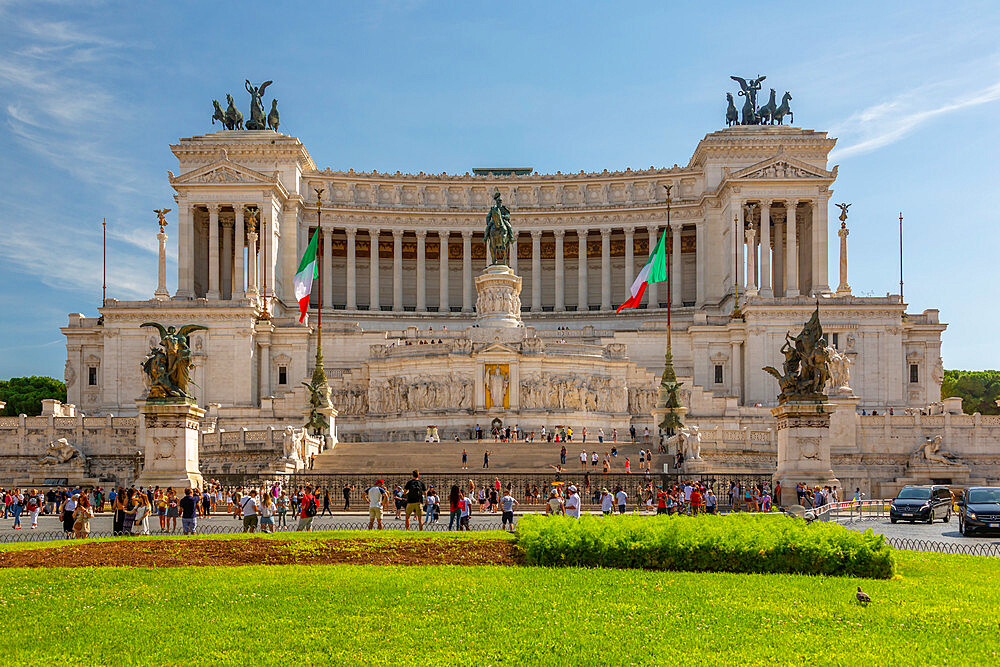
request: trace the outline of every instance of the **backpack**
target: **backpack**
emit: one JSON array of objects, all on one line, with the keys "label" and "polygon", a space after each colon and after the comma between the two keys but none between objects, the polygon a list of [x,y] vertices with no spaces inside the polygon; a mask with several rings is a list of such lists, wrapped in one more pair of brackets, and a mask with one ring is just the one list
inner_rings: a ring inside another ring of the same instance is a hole
[{"label": "backpack", "polygon": [[317,503],[315,497],[309,499],[305,508],[304,509],[304,513],[306,517],[310,518],[316,516],[317,512]]}]

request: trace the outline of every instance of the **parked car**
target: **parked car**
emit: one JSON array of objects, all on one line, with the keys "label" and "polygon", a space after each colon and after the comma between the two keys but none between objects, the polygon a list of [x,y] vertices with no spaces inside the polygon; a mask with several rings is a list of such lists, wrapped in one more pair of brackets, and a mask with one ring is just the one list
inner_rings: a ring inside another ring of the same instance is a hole
[{"label": "parked car", "polygon": [[900,520],[904,520],[912,522],[919,521],[931,523],[939,517],[946,522],[950,521],[953,501],[950,489],[946,486],[940,485],[931,486],[907,486],[903,488],[892,502],[890,509],[890,519],[893,524]]},{"label": "parked car", "polygon": [[970,487],[959,502],[959,529],[962,535],[968,536],[976,532],[981,532],[993,529],[1000,530],[1000,487]]}]

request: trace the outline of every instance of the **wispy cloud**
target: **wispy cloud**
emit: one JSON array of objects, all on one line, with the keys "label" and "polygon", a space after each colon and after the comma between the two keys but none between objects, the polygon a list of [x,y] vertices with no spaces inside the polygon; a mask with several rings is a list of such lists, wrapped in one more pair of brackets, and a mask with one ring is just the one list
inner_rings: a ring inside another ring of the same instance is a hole
[{"label": "wispy cloud", "polygon": [[[16,145],[67,173],[74,181],[99,194],[103,204],[123,216],[147,206],[142,200],[158,184],[136,161],[117,152],[108,138],[117,136],[115,128],[136,115],[136,109],[113,93],[106,73],[121,57],[125,45],[76,23],[22,17],[8,17],[7,31],[13,39],[9,47],[0,52],[0,91],[5,102],[5,126]],[[48,203],[55,214],[38,215],[37,210],[29,210],[11,190],[3,198],[0,223],[5,229],[5,243],[0,245],[0,255],[13,267],[56,289],[92,292],[101,278],[101,244],[99,227],[81,228],[82,219],[94,218],[54,196]],[[109,295],[130,298],[147,298],[155,285],[155,262],[156,242],[153,234],[140,234],[125,225],[109,225]],[[24,220],[32,220],[30,227],[17,223]]]},{"label": "wispy cloud", "polygon": [[981,76],[974,83],[965,78],[940,82],[906,91],[889,100],[875,104],[853,114],[846,120],[830,129],[831,134],[840,138],[840,145],[829,155],[832,161],[873,151],[900,140],[924,124],[936,118],[995,101],[1000,100],[1000,74],[993,72],[990,80],[984,84]]}]

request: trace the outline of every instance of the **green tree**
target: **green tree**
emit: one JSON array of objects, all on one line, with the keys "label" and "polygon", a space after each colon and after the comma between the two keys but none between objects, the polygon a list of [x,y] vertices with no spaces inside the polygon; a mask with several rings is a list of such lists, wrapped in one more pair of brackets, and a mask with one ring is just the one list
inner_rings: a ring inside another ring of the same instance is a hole
[{"label": "green tree", "polygon": [[1000,397],[1000,371],[995,370],[975,371],[953,370],[946,370],[942,385],[942,398],[959,397],[963,398],[963,411],[968,414],[972,414],[976,412],[993,415],[1000,414],[1000,409],[996,402]]},{"label": "green tree", "polygon": [[66,387],[64,383],[54,378],[42,376],[32,376],[30,377],[12,378],[8,380],[0,380],[0,401],[7,402],[2,414],[8,416],[16,416],[20,414],[31,416],[41,415],[41,400],[51,398],[65,402],[67,397]]}]

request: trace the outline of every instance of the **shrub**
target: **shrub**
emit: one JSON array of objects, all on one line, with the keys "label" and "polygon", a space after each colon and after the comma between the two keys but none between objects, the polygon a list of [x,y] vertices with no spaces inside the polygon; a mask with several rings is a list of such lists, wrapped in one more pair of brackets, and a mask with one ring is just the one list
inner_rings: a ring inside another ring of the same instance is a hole
[{"label": "shrub", "polygon": [[528,565],[572,566],[753,573],[789,573],[891,578],[897,570],[892,550],[881,535],[855,532],[836,524],[817,522],[810,523],[782,515],[733,514],[724,516],[599,517],[590,515],[577,519],[526,514],[518,524],[517,541]]}]

